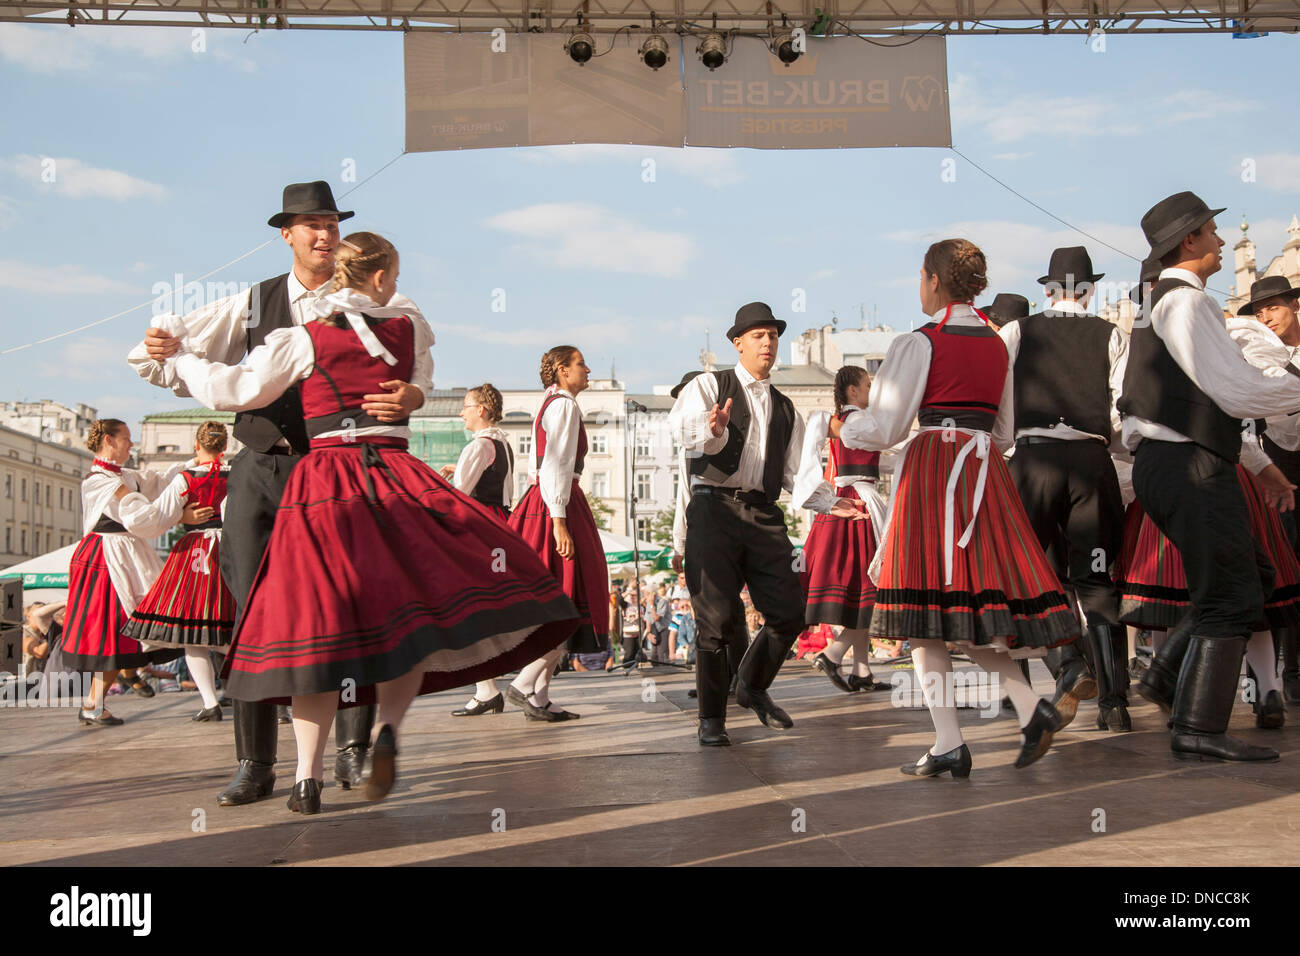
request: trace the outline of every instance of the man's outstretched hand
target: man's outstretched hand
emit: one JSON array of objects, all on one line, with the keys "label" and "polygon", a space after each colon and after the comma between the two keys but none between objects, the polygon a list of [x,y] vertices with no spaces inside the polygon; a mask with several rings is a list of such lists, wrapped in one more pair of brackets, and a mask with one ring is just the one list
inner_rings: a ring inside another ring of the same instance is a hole
[{"label": "man's outstretched hand", "polygon": [[163,329],[151,327],[146,331],[144,343],[149,358],[156,362],[161,363],[177,352],[180,345],[180,340]]},{"label": "man's outstretched hand", "polygon": [[732,399],[728,398],[724,406],[720,408],[716,402],[712,407],[709,417],[709,428],[714,437],[720,437],[726,431],[730,418]]},{"label": "man's outstretched hand", "polygon": [[379,383],[379,387],[389,391],[365,395],[363,399],[362,410],[381,422],[392,422],[401,420],[424,405],[424,393],[415,386],[399,380],[391,380]]}]

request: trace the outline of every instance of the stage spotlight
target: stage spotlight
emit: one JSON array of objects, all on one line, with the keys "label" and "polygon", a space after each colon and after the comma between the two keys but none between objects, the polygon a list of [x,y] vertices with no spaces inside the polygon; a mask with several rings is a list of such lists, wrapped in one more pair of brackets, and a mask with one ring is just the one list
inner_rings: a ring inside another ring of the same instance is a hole
[{"label": "stage spotlight", "polygon": [[726,57],[726,47],[724,39],[721,34],[715,32],[707,35],[699,45],[696,52],[700,57],[703,64],[711,71],[715,70],[724,64]]},{"label": "stage spotlight", "polygon": [[770,49],[787,66],[797,60],[801,54],[795,47],[793,34],[787,31],[779,34],[771,41]]},{"label": "stage spotlight", "polygon": [[644,63],[653,70],[657,70],[661,68],[667,63],[669,47],[667,41],[660,35],[655,33],[648,36],[641,46],[638,52]]},{"label": "stage spotlight", "polygon": [[592,58],[594,46],[594,41],[588,33],[582,32],[574,32],[566,43],[564,49],[573,60],[581,66]]}]

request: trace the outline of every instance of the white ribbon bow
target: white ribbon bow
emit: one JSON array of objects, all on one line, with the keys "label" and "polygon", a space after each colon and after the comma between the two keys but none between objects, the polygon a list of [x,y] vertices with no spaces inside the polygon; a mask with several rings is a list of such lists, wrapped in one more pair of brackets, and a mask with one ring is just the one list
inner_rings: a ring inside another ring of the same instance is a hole
[{"label": "white ribbon bow", "polygon": [[366,322],[363,313],[375,318],[391,318],[403,316],[420,316],[419,311],[409,299],[395,294],[387,305],[380,306],[367,296],[349,287],[321,297],[308,304],[308,312],[314,318],[323,318],[341,311],[370,356],[383,359],[389,366],[397,364],[397,360],[378,338]]},{"label": "white ribbon bow", "polygon": [[956,545],[964,550],[970,541],[983,498],[989,461],[990,437],[989,432],[977,431],[960,449],[951,469],[946,486],[944,540],[945,586],[952,585],[954,550],[955,493],[957,484],[961,477],[962,465],[973,449],[981,461],[972,503],[972,509],[970,521]]}]

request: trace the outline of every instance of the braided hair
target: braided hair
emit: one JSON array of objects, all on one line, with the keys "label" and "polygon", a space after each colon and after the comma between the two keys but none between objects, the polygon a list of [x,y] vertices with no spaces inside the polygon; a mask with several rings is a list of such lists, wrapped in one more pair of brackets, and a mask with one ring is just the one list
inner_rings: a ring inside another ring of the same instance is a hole
[{"label": "braided hair", "polygon": [[88,449],[94,453],[98,453],[101,449],[105,437],[117,435],[122,428],[126,427],[126,423],[120,420],[111,418],[107,419],[97,419],[93,421],[86,442]]},{"label": "braided hair", "polygon": [[848,388],[860,385],[862,381],[868,374],[863,366],[847,365],[842,367],[837,371],[834,382],[835,416],[839,415],[847,403],[848,397]]},{"label": "braided hair", "polygon": [[924,267],[927,274],[938,277],[941,286],[955,302],[972,302],[987,286],[987,266],[984,254],[976,245],[967,240],[958,238],[945,240],[932,244],[925,254]]},{"label": "braided hair", "polygon": [[549,350],[542,356],[540,371],[541,382],[546,387],[558,384],[558,369],[567,366],[578,351],[577,347],[566,345],[560,345]]},{"label": "braided hair", "polygon": [[483,406],[485,416],[490,424],[497,424],[503,418],[503,401],[501,393],[491,383],[485,383],[469,390],[468,394],[474,395],[479,404]]},{"label": "braided hair", "polygon": [[333,284],[331,291],[336,292],[344,288],[358,288],[379,270],[391,270],[397,262],[397,252],[392,243],[378,234],[363,231],[350,234],[342,239],[336,252]]},{"label": "braided hair", "polygon": [[196,441],[201,448],[210,453],[219,454],[226,450],[228,439],[227,427],[222,423],[215,421],[206,421],[199,426],[196,433]]}]

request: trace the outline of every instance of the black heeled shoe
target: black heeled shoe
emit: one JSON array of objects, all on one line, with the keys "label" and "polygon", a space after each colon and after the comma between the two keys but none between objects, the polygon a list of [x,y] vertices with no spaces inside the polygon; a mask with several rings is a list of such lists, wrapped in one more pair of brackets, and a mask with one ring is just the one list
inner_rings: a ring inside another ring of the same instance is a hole
[{"label": "black heeled shoe", "polygon": [[1277,690],[1273,690],[1268,692],[1264,700],[1260,703],[1256,718],[1256,727],[1264,729],[1279,729],[1284,726],[1286,719],[1286,710],[1282,693]]},{"label": "black heeled shoe", "polygon": [[397,749],[395,743],[395,736],[391,725],[385,724],[380,729],[370,752],[369,770],[364,787],[364,797],[370,801],[378,801],[384,799],[391,790],[396,778],[396,761]]},{"label": "black heeled shoe", "polygon": [[528,703],[527,696],[519,691],[512,685],[508,685],[505,694],[505,699],[518,706],[523,707]]},{"label": "black heeled shoe", "polygon": [[971,756],[967,745],[963,743],[960,747],[943,754],[936,755],[928,751],[921,763],[902,766],[899,771],[907,775],[922,777],[927,777],[949,772],[955,778],[968,778],[972,767]]},{"label": "black heeled shoe", "polygon": [[202,709],[190,719],[194,722],[204,722],[219,721],[223,720],[223,713],[219,704],[210,708]]},{"label": "black heeled shoe", "polygon": [[317,814],[321,812],[321,782],[310,777],[296,783],[291,794],[288,799],[287,806],[291,811],[306,814]]},{"label": "black heeled shoe", "polygon": [[1099,706],[1097,721],[1098,730],[1107,730],[1111,732],[1131,732],[1133,728],[1130,715],[1125,704],[1121,703],[1109,708]]},{"label": "black heeled shoe", "polygon": [[155,692],[145,679],[137,674],[135,681],[132,681],[119,674],[116,680],[117,684],[125,691],[130,691],[143,698],[151,698],[155,696]]},{"label": "black heeled shoe", "polygon": [[827,676],[830,682],[838,689],[850,694],[854,690],[839,672],[838,665],[825,656],[825,652],[820,652],[813,659],[813,666]]},{"label": "black heeled shoe", "polygon": [[876,681],[873,675],[869,674],[863,678],[856,675],[849,675],[845,680],[850,690],[854,692],[865,691],[871,691],[892,690],[893,686],[891,683]]},{"label": "black heeled shoe", "polygon": [[730,746],[731,742],[725,727],[725,720],[721,718],[701,718],[699,724],[697,736],[700,745],[716,747]]},{"label": "black heeled shoe", "polygon": [[106,711],[102,711],[99,716],[87,716],[83,710],[79,710],[78,715],[79,724],[91,726],[118,726],[124,723],[123,719],[117,717],[110,714]]},{"label": "black heeled shoe", "polygon": [[451,716],[475,716],[488,713],[504,713],[504,697],[499,693],[488,701],[482,701],[476,698],[464,707],[451,712]]},{"label": "black heeled shoe", "polygon": [[736,683],[736,701],[739,706],[752,709],[764,725],[772,729],[791,729],[795,724],[787,713],[774,702],[766,691],[749,687],[743,680],[738,679]]},{"label": "black heeled shoe", "polygon": [[1064,725],[1062,717],[1052,705],[1044,700],[1040,700],[1037,705],[1029,723],[1021,730],[1024,741],[1014,766],[1018,768],[1027,767],[1042,757],[1050,747],[1054,733],[1060,730]]},{"label": "black heeled shoe", "polygon": [[525,712],[526,719],[547,722],[561,722],[579,719],[580,715],[563,709],[557,711],[551,710],[549,704],[545,707],[538,707],[525,698],[522,706]]}]

